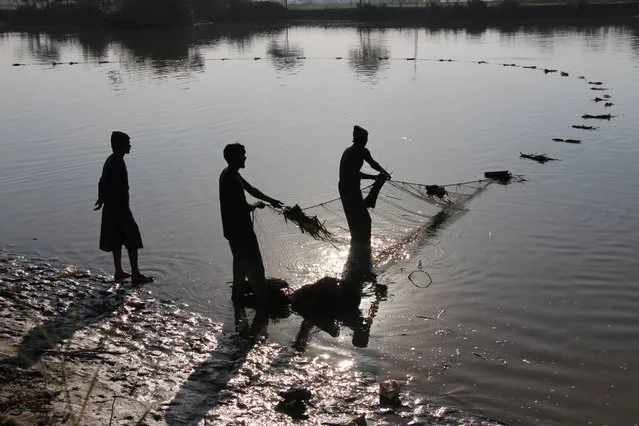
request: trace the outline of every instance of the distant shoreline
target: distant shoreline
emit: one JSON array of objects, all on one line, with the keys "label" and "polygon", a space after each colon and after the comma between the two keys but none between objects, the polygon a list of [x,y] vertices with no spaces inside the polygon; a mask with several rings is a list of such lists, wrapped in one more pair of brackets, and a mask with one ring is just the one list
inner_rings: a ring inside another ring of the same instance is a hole
[{"label": "distant shoreline", "polygon": [[631,18],[639,18],[639,1],[626,1],[599,3],[583,1],[560,3],[521,3],[517,0],[506,0],[501,2],[494,2],[472,1],[465,3],[448,5],[443,3],[439,6],[374,6],[358,8],[330,8],[309,10],[301,9],[292,9],[288,11],[290,20],[328,20],[370,22],[419,22],[426,25],[451,24],[489,24],[497,22],[518,22],[545,19]]},{"label": "distant shoreline", "polygon": [[591,2],[584,0],[577,0],[565,2],[523,3],[518,0],[502,0],[490,3],[480,0],[470,0],[465,3],[441,3],[433,2],[423,5],[398,6],[394,5],[330,6],[322,7],[318,5],[296,6],[287,9],[279,3],[264,2],[244,4],[232,7],[214,16],[197,16],[195,12],[173,16],[167,11],[165,16],[154,20],[125,11],[118,11],[108,15],[96,10],[89,11],[65,7],[59,7],[50,9],[22,8],[10,10],[0,10],[0,31],[65,28],[134,29],[185,27],[201,24],[257,24],[340,23],[410,25],[417,25],[429,27],[450,27],[502,25],[557,20],[562,21],[587,22],[593,19],[610,18],[639,19],[639,1]]}]

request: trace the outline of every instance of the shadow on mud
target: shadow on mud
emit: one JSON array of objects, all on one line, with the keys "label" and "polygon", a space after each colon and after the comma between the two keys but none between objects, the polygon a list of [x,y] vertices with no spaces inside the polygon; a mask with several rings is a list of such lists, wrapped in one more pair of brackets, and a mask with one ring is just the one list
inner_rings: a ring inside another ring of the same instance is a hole
[{"label": "shadow on mud", "polygon": [[13,302],[25,315],[17,321],[38,323],[23,336],[14,357],[2,361],[26,368],[38,363],[42,356],[48,353],[64,350],[60,346],[76,332],[104,320],[125,304],[128,295],[140,288],[127,282],[118,283],[94,276],[88,271],[81,271],[74,268],[61,269],[50,264],[36,261],[22,262],[17,258],[5,258],[3,263],[10,266],[1,271],[3,280],[8,283],[3,289],[9,302]]},{"label": "shadow on mud", "polygon": [[168,406],[164,414],[167,425],[197,424],[210,411],[218,406],[223,405],[231,398],[235,396],[237,389],[229,383],[238,373],[242,367],[249,353],[257,344],[266,340],[269,318],[261,315],[256,315],[249,321],[245,306],[235,306],[235,313],[237,334],[227,336],[221,340],[217,348],[206,361],[196,367],[187,379]]}]

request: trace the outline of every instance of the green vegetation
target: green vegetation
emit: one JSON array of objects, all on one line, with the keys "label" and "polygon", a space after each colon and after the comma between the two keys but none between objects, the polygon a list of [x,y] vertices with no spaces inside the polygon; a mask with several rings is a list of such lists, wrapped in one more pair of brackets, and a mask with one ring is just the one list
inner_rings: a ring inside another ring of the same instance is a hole
[{"label": "green vegetation", "polygon": [[264,22],[306,20],[391,21],[409,21],[430,24],[484,23],[492,21],[557,18],[614,17],[627,17],[639,14],[639,1],[592,2],[585,0],[550,1],[543,3],[530,3],[519,0],[501,0],[493,1],[475,0],[444,2],[433,0],[424,3],[373,5],[370,1],[354,0],[352,5],[297,5],[288,7],[288,0],[279,2],[242,0],[22,0],[17,8],[0,10],[0,21],[14,25],[65,25],[128,28],[141,28],[186,26],[198,22],[235,22],[260,21]]}]

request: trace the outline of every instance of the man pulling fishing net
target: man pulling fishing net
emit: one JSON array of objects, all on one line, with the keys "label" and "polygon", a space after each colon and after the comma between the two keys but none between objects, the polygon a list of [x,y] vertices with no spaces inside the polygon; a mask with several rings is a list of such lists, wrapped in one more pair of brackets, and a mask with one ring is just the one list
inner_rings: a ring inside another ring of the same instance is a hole
[{"label": "man pulling fishing net", "polygon": [[[235,304],[244,291],[245,280],[247,277],[257,303],[257,310],[264,311],[267,307],[268,300],[264,266],[258,242],[251,218],[251,213],[256,209],[265,207],[264,201],[278,208],[282,208],[282,202],[266,195],[248,183],[239,173],[239,169],[245,167],[246,158],[246,151],[244,146],[238,143],[228,144],[224,149],[223,156],[229,165],[221,173],[219,180],[219,190],[221,213],[224,236],[229,242],[233,257],[233,282],[232,299]],[[255,203],[247,203],[245,191],[257,199],[262,200]]]},{"label": "man pulling fishing net", "polygon": [[[339,172],[339,193],[351,236],[351,243],[369,247],[371,242],[371,218],[367,208],[374,208],[378,193],[385,181],[390,179],[390,174],[372,158],[370,152],[366,147],[368,140],[368,131],[355,124],[353,131],[353,144],[344,151],[341,158]],[[360,185],[362,179],[374,179],[375,181],[371,190],[366,198],[363,197]],[[378,176],[360,172],[365,160],[372,168],[380,173]]]}]

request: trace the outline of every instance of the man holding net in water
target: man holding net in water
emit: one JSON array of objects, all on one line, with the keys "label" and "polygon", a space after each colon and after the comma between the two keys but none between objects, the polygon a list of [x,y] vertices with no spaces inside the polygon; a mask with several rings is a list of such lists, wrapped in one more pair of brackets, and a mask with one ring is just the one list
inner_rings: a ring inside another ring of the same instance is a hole
[{"label": "man holding net in water", "polygon": [[[237,142],[226,146],[223,151],[223,155],[229,166],[222,171],[219,180],[219,191],[222,221],[224,237],[228,240],[233,257],[233,279],[232,300],[234,304],[241,299],[246,277],[253,292],[258,310],[264,311],[267,306],[267,292],[264,265],[251,218],[251,213],[257,208],[265,207],[263,200],[278,208],[282,207],[282,202],[266,195],[243,179],[238,170],[245,167],[246,155],[245,147]],[[245,195],[245,191],[257,199],[262,200],[252,204],[247,202]]]},{"label": "man holding net in water", "polygon": [[[348,224],[351,236],[351,243],[369,247],[371,242],[371,218],[367,208],[374,207],[374,197],[364,199],[360,187],[361,179],[375,179],[378,184],[375,191],[379,191],[384,181],[390,179],[390,174],[374,160],[366,146],[368,139],[368,131],[355,124],[353,131],[353,145],[347,148],[341,157],[339,173],[339,194]],[[377,175],[366,174],[360,171],[364,161],[381,174]]]}]

